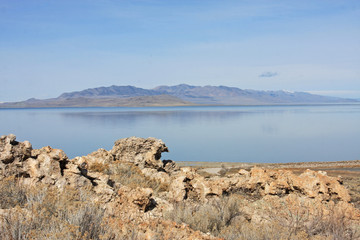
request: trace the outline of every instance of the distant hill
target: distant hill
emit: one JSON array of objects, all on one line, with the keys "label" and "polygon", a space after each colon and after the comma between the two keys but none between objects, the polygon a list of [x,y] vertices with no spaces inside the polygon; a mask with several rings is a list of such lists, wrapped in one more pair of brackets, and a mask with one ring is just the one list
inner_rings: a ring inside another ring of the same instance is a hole
[{"label": "distant hill", "polygon": [[214,104],[237,105],[271,104],[280,104],[321,103],[357,102],[356,100],[316,95],[304,92],[273,91],[243,90],[235,87],[219,86],[194,86],[183,84],[175,86],[161,86],[154,88],[154,90],[162,93],[178,97],[184,100],[200,104]]},{"label": "distant hill", "polygon": [[149,90],[132,86],[118,86],[112,85],[114,86],[106,87],[91,88],[85,90],[66,93],[61,94],[58,98],[66,98],[87,97],[111,97],[124,98],[140,96],[145,96],[162,95],[157,92],[152,90]]},{"label": "distant hill", "polygon": [[158,95],[154,96],[142,96],[126,98],[110,97],[83,97],[61,98],[57,98],[41,100],[37,99],[30,99],[26,101],[5,103],[0,104],[0,108],[26,108],[67,107],[137,107],[160,106],[182,106],[193,105],[193,103],[188,102],[172,96],[166,95]]},{"label": "distant hill", "polygon": [[89,97],[93,98],[106,97],[120,97],[118,98],[141,96],[170,95],[192,103],[201,104],[239,105],[268,104],[305,103],[328,103],[351,102],[356,102],[356,100],[331,97],[316,95],[304,92],[272,91],[245,90],[234,87],[220,86],[195,86],[184,84],[173,86],[161,86],[151,89],[145,89],[132,86],[118,86],[102,87],[61,94],[59,98]]},{"label": "distant hill", "polygon": [[87,107],[93,106],[96,107],[100,106],[104,107],[117,106],[165,106],[188,105],[204,104],[211,105],[268,105],[291,104],[314,104],[337,103],[354,103],[359,102],[358,100],[316,95],[304,92],[274,91],[245,90],[234,87],[220,86],[195,86],[184,84],[173,86],[161,86],[151,89],[145,89],[132,86],[116,86],[93,88],[79,91],[64,93],[56,98],[42,100],[34,99],[30,99],[26,101],[13,103],[4,103],[0,104],[0,108],[19,107]]}]

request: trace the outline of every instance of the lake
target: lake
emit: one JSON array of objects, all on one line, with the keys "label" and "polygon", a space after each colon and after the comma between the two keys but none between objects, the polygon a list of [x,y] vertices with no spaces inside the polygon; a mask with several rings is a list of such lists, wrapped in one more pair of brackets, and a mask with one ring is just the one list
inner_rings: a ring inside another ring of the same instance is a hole
[{"label": "lake", "polygon": [[164,153],[162,159],[171,159],[177,161],[209,161],[270,163],[324,161],[356,160],[360,159],[360,105],[317,105],[313,106],[205,106],[183,107],[109,108],[70,108],[48,109],[0,109],[0,135],[14,133],[19,141],[29,140],[35,149],[49,145],[54,148],[62,148],[70,158],[87,154],[100,148],[111,149],[115,140],[132,136],[145,137],[155,137],[163,140],[169,148],[170,153]]}]

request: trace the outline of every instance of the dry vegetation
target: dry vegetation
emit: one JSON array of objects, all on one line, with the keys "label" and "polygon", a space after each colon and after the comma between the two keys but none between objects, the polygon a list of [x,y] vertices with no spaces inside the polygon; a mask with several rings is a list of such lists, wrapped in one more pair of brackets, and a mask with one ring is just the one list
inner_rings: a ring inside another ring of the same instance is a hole
[{"label": "dry vegetation", "polygon": [[146,176],[141,172],[139,168],[132,164],[128,163],[119,163],[112,164],[112,168],[103,169],[105,173],[111,176],[111,179],[120,184],[133,188],[141,187],[144,188],[152,188],[155,194],[162,192],[167,191],[169,186],[166,184]]},{"label": "dry vegetation", "polygon": [[[206,240],[221,239],[238,240],[295,239],[328,240],[351,240],[360,239],[360,177],[358,173],[344,169],[330,169],[327,174],[323,172],[316,172],[299,167],[292,169],[295,174],[289,171],[254,168],[249,171],[237,169],[229,165],[222,165],[218,174],[197,171],[192,168],[179,168],[171,161],[160,162],[159,152],[167,150],[164,144],[158,140],[131,138],[118,141],[111,152],[101,149],[86,156],[69,160],[62,151],[46,147],[39,150],[31,150],[30,144],[16,142],[14,136],[1,137],[0,147],[0,239],[8,240],[23,239],[96,239],[105,240],[128,239],[197,239]],[[341,174],[343,179],[331,177]]]},{"label": "dry vegetation", "polygon": [[[0,180],[0,212],[2,210],[4,214],[0,214],[0,239],[80,239],[139,239],[135,225],[130,233],[124,233],[118,230],[118,226],[123,223],[116,220],[110,217],[104,217],[104,210],[102,205],[93,202],[94,193],[90,189],[82,188],[76,189],[69,187],[64,189],[60,195],[56,188],[45,185],[30,187],[23,185],[20,179],[13,177],[8,177]],[[106,173],[110,175],[114,181],[123,185],[133,188],[141,187],[153,189],[155,194],[167,190],[168,186],[157,181],[144,176],[138,168],[132,164],[124,163],[118,163],[112,168],[102,165],[92,167],[92,170]],[[5,210],[10,210],[8,215]]]},{"label": "dry vegetation", "polygon": [[330,206],[326,215],[320,208],[315,212],[310,212],[309,206],[301,202],[291,203],[284,201],[279,208],[261,201],[257,204],[263,204],[259,207],[264,214],[259,214],[259,219],[251,222],[248,213],[242,211],[249,203],[242,195],[234,194],[217,199],[213,199],[205,204],[196,204],[188,202],[177,203],[173,211],[167,213],[167,217],[179,223],[186,223],[192,228],[206,233],[208,232],[215,236],[231,240],[236,240],[291,239],[334,239],[338,240],[355,239],[360,239],[360,226],[352,223],[345,217],[345,213],[338,211],[334,208]]},{"label": "dry vegetation", "polygon": [[6,178],[1,183],[1,209],[11,209],[10,214],[2,214],[2,224],[0,227],[0,239],[100,239],[108,231],[103,218],[104,211],[100,205],[94,204],[91,200],[91,193],[85,189],[74,190],[68,187],[62,194],[58,194],[56,190],[48,188],[48,186],[25,188],[16,178]]},{"label": "dry vegetation", "polygon": [[[360,231],[359,226],[353,225],[349,222],[343,213],[329,207],[329,215],[320,210],[310,213],[309,207],[303,202],[289,202],[283,201],[278,207],[261,201],[257,203],[262,212],[267,214],[260,215],[257,221],[249,221],[249,215],[245,210],[247,205],[254,204],[242,194],[234,193],[220,198],[215,197],[204,203],[189,201],[174,203],[174,209],[163,214],[166,218],[181,224],[186,223],[193,229],[229,240],[242,239],[354,239],[360,239]],[[111,218],[104,218],[104,209],[91,201],[93,193],[86,189],[78,189],[66,188],[62,194],[58,194],[54,189],[47,186],[32,188],[25,188],[19,180],[13,177],[2,179],[0,187],[0,209],[12,209],[12,215],[2,214],[3,223],[0,227],[0,239],[140,239],[135,226],[131,233],[126,235],[116,230],[119,222]],[[114,180],[133,188],[140,186],[153,188],[159,191],[167,191],[167,186],[145,177],[137,167],[130,164],[118,164],[116,168],[102,168],[97,170],[104,171],[113,176]],[[156,227],[159,237],[153,239],[161,239],[163,229]],[[354,187],[359,183],[352,178],[348,183]]]}]

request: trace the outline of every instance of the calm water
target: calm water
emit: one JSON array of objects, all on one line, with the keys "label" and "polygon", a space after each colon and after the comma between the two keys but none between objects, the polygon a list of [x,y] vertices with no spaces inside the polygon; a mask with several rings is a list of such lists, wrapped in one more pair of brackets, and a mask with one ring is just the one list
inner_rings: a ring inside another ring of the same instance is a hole
[{"label": "calm water", "polygon": [[124,108],[93,108],[51,109],[0,109],[0,135],[14,133],[19,141],[29,140],[36,149],[47,145],[64,150],[69,157],[85,155],[100,148],[111,149],[115,140],[131,136],[146,137],[154,137],[162,139],[170,149],[170,153],[163,154],[163,159],[171,159],[178,161],[274,162],[327,161],[350,160],[360,159],[360,105],[337,105],[333,106],[288,106],[184,107]]}]

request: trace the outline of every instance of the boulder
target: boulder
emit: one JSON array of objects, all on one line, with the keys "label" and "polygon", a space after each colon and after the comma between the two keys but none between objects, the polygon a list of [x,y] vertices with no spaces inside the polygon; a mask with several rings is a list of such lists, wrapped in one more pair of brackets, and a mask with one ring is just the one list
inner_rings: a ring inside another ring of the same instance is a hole
[{"label": "boulder", "polygon": [[161,160],[160,160],[162,152],[168,152],[168,149],[164,143],[160,140],[153,138],[147,138],[147,139],[135,137],[129,137],[131,138],[120,139],[115,142],[114,146],[110,152],[114,156],[115,160],[118,160],[122,162],[128,162],[133,163],[141,169],[146,168],[153,168],[159,170],[163,169],[163,164]]},{"label": "boulder", "polygon": [[142,188],[138,187],[135,189],[125,186],[121,186],[116,195],[105,205],[106,211],[106,216],[123,218],[138,219],[144,217],[144,212],[150,209],[156,205],[156,201],[152,199],[153,190],[150,188]]},{"label": "boulder", "polygon": [[340,178],[331,177],[327,176],[326,172],[318,171],[307,170],[294,180],[292,184],[306,195],[312,198],[318,198],[322,200],[339,200],[349,202],[351,199],[347,189],[341,184],[342,182]]},{"label": "boulder", "polygon": [[0,136],[0,178],[6,176],[15,175],[20,173],[23,166],[24,161],[31,156],[32,146],[29,141],[20,142],[16,141],[16,136],[12,134],[8,135]]},{"label": "boulder", "polygon": [[191,182],[196,176],[200,177],[196,172],[196,170],[190,167],[185,167],[180,169],[180,170],[176,175],[172,176],[171,183],[169,187],[169,198],[174,201],[181,201],[193,197],[198,198],[192,194],[193,192],[193,187],[191,183]]},{"label": "boulder", "polygon": [[162,183],[170,184],[171,180],[171,178],[169,174],[165,172],[156,170],[154,169],[149,168],[145,168],[140,171],[145,175],[145,176],[155,180]]},{"label": "boulder", "polygon": [[31,158],[29,158],[24,162],[23,171],[27,176],[29,178],[34,182],[41,182],[46,184],[50,184],[54,185],[58,181],[63,178],[64,172],[65,167],[68,162],[68,158],[62,150],[58,149],[54,149],[49,146],[38,149],[32,150],[31,154]]},{"label": "boulder", "polygon": [[104,171],[108,166],[114,162],[114,157],[110,152],[106,150],[101,148],[96,151],[89,154],[85,156],[77,157],[71,160],[74,164],[76,164],[80,166],[86,166],[88,170],[95,171]]}]

